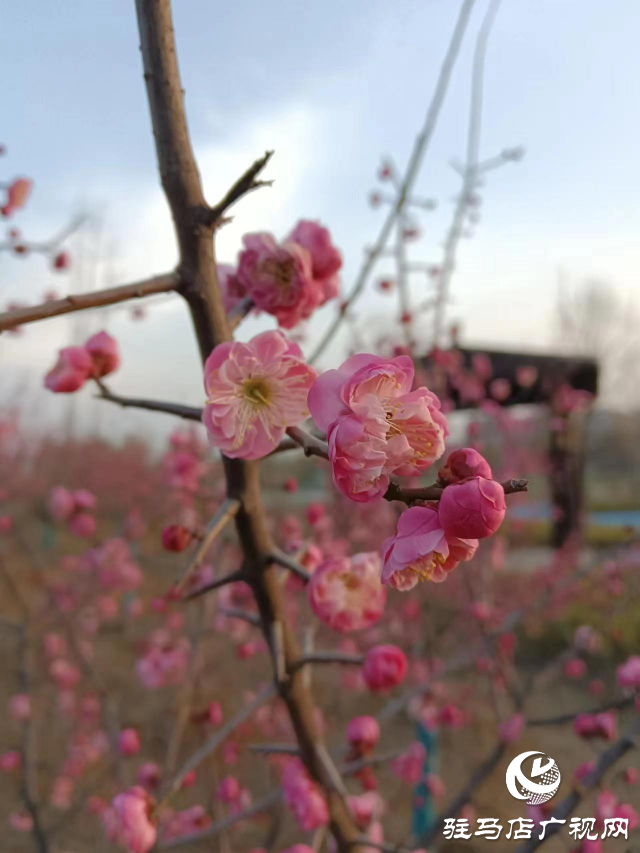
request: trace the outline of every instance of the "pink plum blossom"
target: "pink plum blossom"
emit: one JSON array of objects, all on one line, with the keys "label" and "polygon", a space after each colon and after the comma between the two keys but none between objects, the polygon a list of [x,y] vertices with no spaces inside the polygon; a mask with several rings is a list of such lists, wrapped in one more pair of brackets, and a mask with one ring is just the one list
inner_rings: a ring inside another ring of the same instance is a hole
[{"label": "pink plum blossom", "polygon": [[403,753],[392,761],[391,768],[396,775],[409,784],[414,785],[419,781],[422,775],[427,754],[425,747],[419,742],[415,742]]},{"label": "pink plum blossom", "polygon": [[98,378],[101,378],[114,372],[120,366],[120,357],[118,344],[114,338],[105,331],[102,331],[91,336],[84,345],[92,360],[92,375]]},{"label": "pink plum blossom", "polygon": [[235,268],[230,265],[224,264],[217,264],[217,271],[218,281],[222,293],[223,303],[226,312],[228,313],[247,297],[247,293],[246,289],[241,283],[237,275]]},{"label": "pink plum blossom", "polygon": [[611,741],[615,738],[617,728],[615,715],[609,711],[595,714],[586,713],[578,714],[574,720],[574,731],[580,736],[586,739],[600,738]]},{"label": "pink plum blossom", "polygon": [[283,769],[282,780],[285,801],[303,831],[308,832],[328,824],[329,820],[329,812],[325,801],[317,787],[310,778],[302,764],[298,759],[288,760]]},{"label": "pink plum blossom", "polygon": [[140,741],[140,737],[137,731],[132,728],[128,728],[121,731],[118,736],[118,749],[121,755],[126,757],[130,757],[137,754],[140,750],[141,746]]},{"label": "pink plum blossom", "polygon": [[257,336],[248,343],[222,343],[215,348],[205,363],[205,386],[207,397],[203,418],[211,443],[227,456],[234,458],[255,459],[262,458],[275,449],[285,433],[286,428],[298,424],[308,416],[307,395],[316,375],[316,371],[305,363],[300,348],[278,331],[268,331]]},{"label": "pink plum blossom", "polygon": [[321,289],[321,296],[318,307],[330,299],[338,296],[339,290],[339,282],[338,273],[342,265],[342,257],[340,251],[331,243],[331,236],[328,229],[315,222],[307,220],[300,220],[287,239],[305,248],[311,256],[312,272],[313,277]]},{"label": "pink plum blossom", "polygon": [[13,695],[9,702],[9,713],[12,719],[14,720],[23,722],[31,719],[31,701],[28,694],[21,693]]},{"label": "pink plum blossom", "polygon": [[567,678],[577,680],[583,678],[586,673],[587,669],[585,662],[580,658],[573,658],[565,662],[564,673]]},{"label": "pink plum blossom", "polygon": [[626,662],[618,667],[616,673],[618,683],[620,687],[633,690],[640,688],[640,656],[636,655],[628,658]]},{"label": "pink plum blossom", "polygon": [[378,742],[380,735],[380,730],[379,725],[375,718],[371,716],[365,715],[353,718],[348,724],[347,729],[347,739],[356,755],[365,755],[371,752]]},{"label": "pink plum blossom", "polygon": [[75,501],[70,491],[62,486],[54,486],[49,495],[48,505],[49,511],[54,520],[59,521],[63,521],[68,519],[74,511],[75,507]]},{"label": "pink plum blossom", "polygon": [[447,535],[465,538],[481,539],[495,533],[504,519],[506,509],[504,491],[501,485],[495,481],[480,477],[476,477],[448,485],[443,491],[438,510],[441,527]]},{"label": "pink plum blossom", "polygon": [[148,853],[155,844],[157,837],[157,830],[150,817],[153,803],[149,795],[143,788],[135,786],[120,794],[115,797],[110,808],[103,815],[103,819],[109,840],[119,845],[129,853]]},{"label": "pink plum blossom", "polygon": [[364,629],[376,623],[382,615],[386,601],[386,592],[380,583],[380,557],[376,552],[355,554],[352,558],[347,557],[329,560],[318,567],[313,573],[307,587],[308,595],[312,610],[320,620],[335,630],[345,632]]},{"label": "pink plum blossom", "polygon": [[20,768],[22,764],[21,754],[16,751],[8,751],[0,756],[0,770],[9,773],[14,771]]},{"label": "pink plum blossom", "polygon": [[436,582],[444,581],[448,573],[461,561],[471,560],[477,550],[478,542],[474,539],[462,539],[454,536],[448,537],[440,527],[439,513],[430,507],[416,506],[404,511],[398,520],[397,534],[385,540],[382,545],[383,567],[381,579],[397,589],[406,591],[412,588],[420,581],[430,580]]},{"label": "pink plum blossom", "polygon": [[382,645],[373,647],[367,654],[362,669],[363,678],[369,689],[374,692],[384,691],[397,686],[403,681],[407,671],[407,659],[404,653],[397,646],[389,645]]},{"label": "pink plum blossom", "polygon": [[442,454],[448,429],[437,398],[424,387],[412,391],[414,376],[413,361],[407,356],[387,359],[368,354],[358,354],[346,360],[339,369],[326,371],[316,381],[309,394],[309,409],[318,428],[327,433],[334,482],[340,491],[352,500],[367,501],[381,497],[389,486],[389,476],[417,476]]},{"label": "pink plum blossom", "polygon": [[492,472],[488,463],[478,451],[472,448],[462,448],[452,452],[448,457],[444,465],[439,469],[438,477],[441,482],[448,484],[476,476],[492,479]]},{"label": "pink plum blossom", "polygon": [[82,387],[92,373],[93,365],[91,356],[84,347],[71,346],[60,350],[57,362],[45,377],[44,386],[55,393],[73,393]]},{"label": "pink plum blossom", "polygon": [[267,233],[256,233],[243,236],[244,250],[239,254],[237,274],[238,281],[259,309],[275,316],[280,326],[284,328],[291,328],[310,316],[323,299],[323,288],[314,281],[311,255],[303,246],[290,241],[279,245],[272,235]]}]

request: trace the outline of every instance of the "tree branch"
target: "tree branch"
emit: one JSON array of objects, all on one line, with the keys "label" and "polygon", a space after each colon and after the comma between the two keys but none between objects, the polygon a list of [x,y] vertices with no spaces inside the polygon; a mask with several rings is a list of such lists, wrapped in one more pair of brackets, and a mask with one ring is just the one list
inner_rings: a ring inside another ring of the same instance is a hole
[{"label": "tree branch", "polygon": [[273,155],[274,151],[267,151],[264,156],[256,160],[232,186],[218,204],[206,210],[203,216],[203,223],[210,226],[215,226],[233,204],[248,193],[265,186],[272,186],[273,181],[256,180]]},{"label": "tree branch", "polygon": [[0,332],[37,321],[78,311],[106,306],[133,299],[178,290],[180,279],[177,273],[173,272],[136,282],[112,288],[74,295],[61,299],[30,307],[22,308],[0,314]]},{"label": "tree branch", "polygon": [[[227,498],[223,502],[209,523],[202,538],[198,544],[196,550],[182,575],[175,583],[175,590],[181,590],[190,576],[199,566],[216,538],[230,521],[237,515],[241,505],[239,500]],[[219,579],[209,586],[213,589],[221,585],[220,580],[224,583],[232,582],[234,576],[228,575],[229,580]],[[235,575],[245,576],[240,572],[236,572]]]},{"label": "tree branch", "polygon": [[181,404],[138,398],[120,396],[111,392],[105,384],[100,379],[94,379],[100,391],[98,398],[104,400],[111,402],[125,408],[136,408],[145,410],[165,413],[174,415],[183,419],[200,422],[202,418],[202,409]]},{"label": "tree branch", "polygon": [[586,709],[582,709],[571,712],[550,717],[532,718],[527,720],[527,725],[532,726],[546,726],[559,725],[572,722],[580,715],[584,713],[591,714],[597,714],[604,713],[611,710],[619,710],[634,705],[634,697],[630,696],[613,700],[597,708],[590,710]]},{"label": "tree branch", "polygon": [[[183,601],[191,601],[202,596],[209,592],[216,590],[231,583],[241,582],[247,580],[247,576],[243,571],[239,570],[215,579],[202,587],[201,587],[183,597]],[[238,618],[245,618],[244,614],[240,616],[241,611],[234,611],[232,614],[229,610],[226,615],[232,615]],[[260,624],[258,619],[255,624]]]},{"label": "tree branch", "polygon": [[[608,770],[629,751],[638,746],[638,735],[640,735],[640,716],[627,732],[610,747],[601,753],[593,770],[583,779],[579,789],[574,789],[554,810],[551,817],[561,820],[565,820],[569,817],[584,798],[587,793],[598,785]],[[532,853],[560,830],[562,824],[547,824],[545,836],[542,840],[538,837],[532,838],[526,841],[516,849],[515,853]]]},{"label": "tree branch", "polygon": [[282,567],[287,569],[299,577],[307,583],[310,579],[310,575],[296,560],[282,552],[277,550],[275,550],[270,556],[270,561],[275,563]]},{"label": "tree branch", "polygon": [[329,460],[329,452],[327,442],[312,435],[306,431],[298,427],[289,427],[286,431],[287,435],[303,449],[306,457],[317,456]]},{"label": "tree branch", "polygon": [[428,109],[423,127],[416,139],[409,163],[395,203],[391,208],[384,223],[372,250],[368,254],[353,286],[336,317],[308,360],[313,364],[324,351],[340,327],[348,310],[360,295],[377,260],[384,250],[394,224],[408,197],[417,176],[426,151],[434,132],[447,91],[452,73],[464,36],[475,0],[464,0],[461,7]]},{"label": "tree branch", "polygon": [[[444,488],[436,484],[428,487],[407,489],[401,487],[395,483],[391,483],[384,496],[387,501],[401,501],[408,504],[417,501],[437,501],[441,498]],[[516,494],[528,491],[528,480],[524,479],[510,479],[501,484],[506,495]]]}]

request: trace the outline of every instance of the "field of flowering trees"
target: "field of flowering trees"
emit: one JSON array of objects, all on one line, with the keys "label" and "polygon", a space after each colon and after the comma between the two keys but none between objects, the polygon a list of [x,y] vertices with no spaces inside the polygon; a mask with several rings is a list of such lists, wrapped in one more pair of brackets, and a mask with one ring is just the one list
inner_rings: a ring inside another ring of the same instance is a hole
[{"label": "field of flowering trees", "polygon": [[[175,270],[128,284],[8,307],[0,317],[1,334],[23,333],[22,346],[48,318],[176,292],[187,302],[202,364],[202,397],[191,405],[118,394],[118,380],[129,368],[115,336],[102,330],[53,354],[41,394],[72,395],[90,389],[96,406],[141,409],[176,423],[159,457],[141,436],[119,445],[95,438],[32,437],[21,425],[19,400],[0,415],[0,635],[4,656],[0,701],[6,710],[0,732],[2,850],[53,853],[160,850],[409,853],[495,850],[624,853],[638,844],[640,709],[640,549],[631,530],[606,547],[587,548],[579,525],[555,548],[531,548],[527,503],[544,495],[548,478],[570,477],[570,469],[551,470],[545,437],[551,433],[556,454],[573,443],[593,406],[592,394],[561,379],[551,387],[535,365],[524,362],[510,381],[500,376],[486,354],[465,362],[454,342],[418,353],[411,325],[415,319],[399,281],[381,287],[398,293],[400,320],[373,352],[358,347],[327,371],[315,366],[339,325],[356,322],[354,304],[393,227],[409,242],[413,227],[407,218],[412,184],[473,2],[463,3],[427,121],[405,175],[384,163],[379,178],[394,190],[387,218],[361,277],[344,296],[340,240],[329,224],[302,217],[283,237],[247,232],[234,267],[216,263],[215,238],[231,211],[241,221],[244,195],[279,191],[266,178],[271,152],[257,160],[212,204],[206,200],[190,143],[169,0],[136,0],[141,55],[160,178],[174,222],[180,262]],[[30,243],[12,222],[29,200],[31,180],[17,177],[2,185],[7,252],[45,255],[62,278],[74,260],[65,244],[78,222],[44,244]],[[446,300],[458,233],[477,207],[478,158],[468,162],[443,265],[430,271]],[[549,796],[539,792],[507,788],[514,759],[521,754],[551,756],[561,781]],[[336,304],[335,320],[316,353],[304,353],[295,332],[320,306]],[[549,403],[524,417],[506,402],[542,387]],[[247,340],[241,326],[250,313],[269,317],[271,327]],[[500,163],[521,157],[509,148]]]}]

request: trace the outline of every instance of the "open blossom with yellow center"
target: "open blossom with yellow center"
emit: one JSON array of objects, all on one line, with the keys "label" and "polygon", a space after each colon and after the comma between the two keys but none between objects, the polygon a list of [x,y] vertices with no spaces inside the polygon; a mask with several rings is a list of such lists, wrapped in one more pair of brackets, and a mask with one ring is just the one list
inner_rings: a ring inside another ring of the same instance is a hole
[{"label": "open blossom with yellow center", "polygon": [[417,476],[442,455],[448,430],[437,397],[424,386],[413,390],[414,370],[412,360],[406,356],[387,359],[368,354],[359,354],[348,359],[339,369],[327,371],[318,378],[309,395],[309,408],[317,426],[326,432],[335,485],[346,495],[355,501],[368,501],[382,496],[388,487],[390,476]]},{"label": "open blossom with yellow center", "polygon": [[205,388],[207,395],[203,418],[211,443],[229,458],[261,459],[275,449],[283,437],[287,427],[297,425],[308,416],[307,401],[308,392],[317,375],[314,369],[305,363],[301,349],[278,331],[268,331],[257,336],[247,343],[223,343],[215,348],[205,363]]},{"label": "open blossom with yellow center", "polygon": [[312,609],[318,618],[335,630],[346,632],[370,627],[378,621],[382,615],[386,601],[386,591],[380,583],[381,560],[377,552],[355,554],[351,558],[346,557],[330,559],[315,570],[307,587],[307,591]]},{"label": "open blossom with yellow center", "polygon": [[405,511],[399,518],[396,535],[385,540],[382,546],[382,555],[384,563],[382,571],[382,582],[403,591],[411,590],[420,581],[442,582],[446,579],[448,572],[455,568],[460,561],[469,561],[474,555],[478,546],[478,541],[474,539],[465,539],[447,536],[441,528],[437,510],[423,506],[416,506]]}]

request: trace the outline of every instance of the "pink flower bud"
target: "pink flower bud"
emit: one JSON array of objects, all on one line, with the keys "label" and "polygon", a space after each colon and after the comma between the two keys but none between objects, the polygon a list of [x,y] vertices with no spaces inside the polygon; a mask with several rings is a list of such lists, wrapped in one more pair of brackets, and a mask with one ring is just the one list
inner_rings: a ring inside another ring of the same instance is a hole
[{"label": "pink flower bud", "polygon": [[139,767],[137,774],[137,780],[138,784],[150,790],[156,790],[159,786],[161,778],[161,770],[158,764],[154,762],[146,762]]},{"label": "pink flower bud", "polygon": [[495,532],[500,526],[505,516],[506,508],[503,488],[498,482],[481,477],[477,477],[448,485],[443,491],[438,510],[441,527],[448,536],[478,539],[485,538]]},{"label": "pink flower bud", "polygon": [[33,183],[30,179],[24,178],[16,178],[10,185],[7,192],[7,204],[11,209],[12,212],[24,207],[30,195],[32,189]]},{"label": "pink flower bud", "polygon": [[586,673],[587,668],[585,662],[579,658],[575,658],[567,661],[564,667],[564,673],[567,678],[577,680],[583,678]]},{"label": "pink flower bud", "polygon": [[48,503],[49,511],[54,520],[59,521],[63,521],[69,518],[73,512],[75,507],[74,499],[70,491],[62,486],[54,486],[50,493]]},{"label": "pink flower bud", "polygon": [[478,451],[472,448],[462,448],[452,452],[447,459],[445,465],[441,467],[438,473],[439,480],[447,484],[475,477],[481,477],[492,480],[492,472],[488,463]]},{"label": "pink flower bud", "polygon": [[0,534],[5,534],[10,532],[13,526],[13,520],[12,516],[8,515],[0,516]]},{"label": "pink flower bud", "polygon": [[118,749],[121,755],[127,757],[135,755],[139,752],[141,747],[139,734],[134,728],[128,728],[120,731],[118,738]]},{"label": "pink flower bud", "polygon": [[95,534],[96,528],[96,521],[93,516],[85,512],[81,512],[75,515],[74,515],[69,523],[69,528],[73,534],[81,538],[90,538]]},{"label": "pink flower bud", "polygon": [[391,645],[380,645],[371,649],[366,656],[362,669],[362,676],[369,689],[374,692],[388,690],[401,684],[405,677],[408,665],[405,654],[398,647]]},{"label": "pink flower bud", "polygon": [[0,756],[0,770],[9,773],[21,768],[22,761],[20,753],[16,751],[9,751]]},{"label": "pink flower bud", "polygon": [[226,776],[220,782],[216,794],[217,797],[220,801],[228,804],[236,802],[240,796],[241,792],[241,787],[237,779],[232,776]]},{"label": "pink flower bud", "polygon": [[66,270],[70,267],[71,263],[71,258],[69,253],[65,251],[61,251],[54,256],[52,263],[53,268],[58,271],[62,271]]},{"label": "pink flower bud", "polygon": [[193,536],[190,530],[180,525],[173,524],[165,527],[162,532],[162,545],[166,550],[174,552],[180,552],[186,549],[191,543]]},{"label": "pink flower bud", "polygon": [[354,718],[348,723],[347,730],[347,739],[349,743],[356,751],[360,755],[364,755],[372,751],[378,742],[380,735],[380,729],[378,724],[374,717],[370,716],[360,716]]},{"label": "pink flower bud", "polygon": [[630,656],[626,662],[617,668],[617,681],[620,687],[633,690],[640,688],[640,656]]},{"label": "pink flower bud", "polygon": [[525,718],[523,714],[516,714],[511,717],[500,724],[499,729],[499,734],[500,740],[504,743],[511,743],[518,740],[524,729],[525,725]]},{"label": "pink flower bud", "polygon": [[9,713],[12,719],[14,720],[23,722],[31,719],[31,703],[29,695],[25,694],[16,694],[9,700]]},{"label": "pink flower bud", "polygon": [[218,701],[214,701],[210,703],[208,711],[208,720],[210,724],[214,726],[218,726],[222,723],[223,719],[223,711],[221,703]]},{"label": "pink flower bud", "polygon": [[99,378],[103,377],[115,371],[120,366],[120,359],[119,348],[116,340],[105,331],[102,331],[89,338],[85,344],[85,348],[92,360],[93,368],[92,374]]},{"label": "pink flower bud", "polygon": [[73,346],[64,348],[59,352],[58,361],[45,377],[44,386],[55,393],[72,393],[80,389],[86,382],[92,372],[92,358],[85,348]]}]

